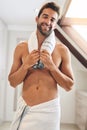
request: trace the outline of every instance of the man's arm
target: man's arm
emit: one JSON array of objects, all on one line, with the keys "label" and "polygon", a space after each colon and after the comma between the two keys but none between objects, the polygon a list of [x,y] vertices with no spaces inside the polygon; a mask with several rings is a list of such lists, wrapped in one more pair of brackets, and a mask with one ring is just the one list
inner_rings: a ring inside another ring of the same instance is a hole
[{"label": "man's arm", "polygon": [[61,45],[59,50],[57,50],[61,52],[58,52],[62,54],[60,54],[61,56],[61,68],[57,68],[59,67],[55,65],[51,56],[51,54],[50,56],[47,52],[43,51],[45,52],[42,52],[41,57],[42,62],[44,63],[46,68],[48,68],[51,74],[56,81],[57,83],[58,84],[66,90],[68,91],[71,90],[74,83],[74,78],[71,65],[71,58],[70,53],[68,49],[68,48],[63,45]]},{"label": "man's arm", "polygon": [[[23,82],[25,78],[27,73],[32,66],[39,60],[39,54],[38,50],[34,50],[29,54],[27,46],[27,44],[23,43],[19,45],[18,45],[15,50],[14,54],[13,63],[10,74],[9,73],[8,79],[10,83],[11,86],[15,87],[19,84]],[[23,61],[22,60],[23,55],[25,57]]]},{"label": "man's arm", "polygon": [[13,62],[10,73],[9,72],[8,79],[9,81],[11,86],[15,87],[23,81],[26,75],[28,70],[24,68],[24,64],[22,64],[21,57],[21,50],[22,52],[21,47],[19,44],[15,49],[14,53]]},{"label": "man's arm", "polygon": [[71,56],[69,51],[67,47],[64,46],[64,47],[61,54],[62,54],[62,60],[60,69],[58,68],[57,67],[54,63],[53,66],[50,70],[51,73],[54,78],[58,84],[62,87],[67,91],[71,90],[74,83],[74,78],[72,69],[71,64]]}]

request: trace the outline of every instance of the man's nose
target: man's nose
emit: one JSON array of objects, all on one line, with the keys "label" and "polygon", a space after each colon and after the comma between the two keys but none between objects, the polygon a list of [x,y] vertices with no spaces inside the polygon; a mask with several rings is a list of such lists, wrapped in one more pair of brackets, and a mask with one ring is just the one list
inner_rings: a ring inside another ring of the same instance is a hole
[{"label": "man's nose", "polygon": [[51,24],[51,20],[49,19],[46,20],[47,25],[50,25]]}]

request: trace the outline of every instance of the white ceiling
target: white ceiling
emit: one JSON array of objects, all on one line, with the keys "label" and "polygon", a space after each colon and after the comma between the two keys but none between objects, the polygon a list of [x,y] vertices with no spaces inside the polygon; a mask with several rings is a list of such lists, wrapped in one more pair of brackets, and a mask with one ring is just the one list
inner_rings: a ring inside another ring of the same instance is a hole
[{"label": "white ceiling", "polygon": [[0,0],[0,20],[2,21],[9,26],[15,26],[13,25],[21,26],[25,26],[34,25],[35,23],[35,17],[37,13],[38,12],[34,10],[41,8],[39,7],[41,7],[43,3],[51,1],[53,1],[59,4],[60,6],[61,4],[61,8],[62,8],[66,0]]}]

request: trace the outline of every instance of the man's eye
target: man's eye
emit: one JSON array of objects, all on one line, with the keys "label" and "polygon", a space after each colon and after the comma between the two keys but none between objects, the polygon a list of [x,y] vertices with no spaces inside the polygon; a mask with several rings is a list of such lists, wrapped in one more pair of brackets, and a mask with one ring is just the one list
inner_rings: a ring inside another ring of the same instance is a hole
[{"label": "man's eye", "polygon": [[43,18],[49,18],[47,16],[43,16]]},{"label": "man's eye", "polygon": [[51,22],[55,22],[55,19],[51,19]]}]

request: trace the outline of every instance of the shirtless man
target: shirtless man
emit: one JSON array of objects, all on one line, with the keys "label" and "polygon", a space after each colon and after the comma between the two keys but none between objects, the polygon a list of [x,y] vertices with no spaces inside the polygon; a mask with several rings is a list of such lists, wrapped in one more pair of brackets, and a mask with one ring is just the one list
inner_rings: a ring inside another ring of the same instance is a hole
[{"label": "shirtless man", "polygon": [[[29,52],[28,47],[28,43],[23,42],[23,43],[17,45],[17,46],[14,53],[14,58],[12,67],[10,73],[8,77],[11,87],[12,85],[15,89],[16,87],[16,86],[23,82],[23,84],[22,97],[25,102],[28,105],[26,106],[31,106],[31,108],[36,105],[51,101],[51,100],[55,100],[58,96],[58,89],[57,85],[61,86],[63,88],[67,91],[71,90],[74,83],[73,74],[71,66],[71,60],[70,53],[68,49],[64,44],[60,43],[56,43],[55,47],[51,56],[46,50],[42,51],[40,51],[40,48],[42,44],[46,37],[48,37],[50,34],[55,28],[56,24],[58,20],[59,14],[59,8],[55,3],[51,2],[44,5],[36,18],[37,28],[38,50],[34,50],[31,52]],[[33,69],[33,67],[38,60],[40,60],[43,62],[44,66],[44,68],[42,69]],[[27,130],[29,129],[27,128],[32,128],[28,130],[38,130],[39,130],[37,123],[35,128],[28,127],[26,128],[22,126],[17,129],[18,130]],[[54,128],[50,129],[52,128],[43,128],[43,126],[39,129],[41,130],[59,130],[59,128],[52,127]]]}]

